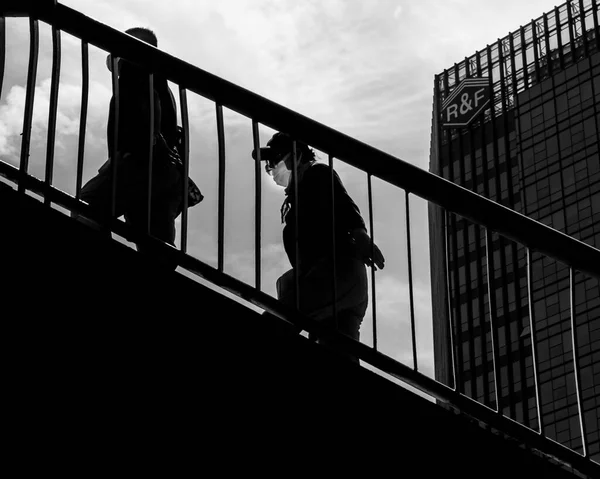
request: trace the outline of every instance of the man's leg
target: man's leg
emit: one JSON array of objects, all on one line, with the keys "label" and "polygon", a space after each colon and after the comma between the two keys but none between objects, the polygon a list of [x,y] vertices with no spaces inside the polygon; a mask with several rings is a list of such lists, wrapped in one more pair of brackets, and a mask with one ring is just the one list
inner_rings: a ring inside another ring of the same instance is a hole
[{"label": "man's leg", "polygon": [[[342,258],[338,275],[338,282],[341,286],[341,294],[337,295],[336,307],[337,311],[337,318],[333,317],[328,318],[329,327],[337,332],[357,341],[360,337],[360,327],[368,306],[368,285],[365,265],[359,260],[352,258]],[[318,339],[318,343],[332,348],[340,352],[342,344],[334,337],[325,336]],[[358,364],[358,358],[348,353],[340,353],[348,359]]]},{"label": "man's leg", "polygon": [[[150,232],[151,236],[175,247],[175,238],[176,234],[175,225],[175,220],[178,214],[181,200],[181,192],[171,190],[166,193],[154,195],[151,204],[151,211]],[[147,206],[145,202],[137,200],[131,204],[125,216],[127,222],[142,234],[146,231],[147,219]],[[163,267],[169,270],[175,270],[177,266],[176,262],[165,257],[160,248],[138,242],[136,245],[137,251],[142,254],[147,255]]]},{"label": "man's leg", "polygon": [[350,308],[339,312],[337,318],[329,318],[323,321],[323,326],[325,335],[316,338],[316,342],[321,345],[328,347],[337,351],[344,357],[348,359],[352,362],[359,363],[359,359],[352,354],[340,351],[342,344],[336,337],[327,335],[327,332],[336,331],[337,324],[337,332],[357,341],[360,339],[360,327],[368,305],[368,301],[365,301]]},{"label": "man's leg", "polygon": [[89,204],[88,209],[92,214],[88,217],[73,211],[71,217],[97,230],[102,230],[102,224],[106,223],[110,216],[111,184],[110,177],[107,173],[108,167],[108,161],[100,169],[97,174],[86,183],[81,190],[81,200]]}]

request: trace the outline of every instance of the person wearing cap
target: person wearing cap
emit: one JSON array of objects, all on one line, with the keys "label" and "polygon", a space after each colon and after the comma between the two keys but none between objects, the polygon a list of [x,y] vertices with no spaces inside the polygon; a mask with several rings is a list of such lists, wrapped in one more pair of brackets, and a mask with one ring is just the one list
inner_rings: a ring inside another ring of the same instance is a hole
[{"label": "person wearing cap", "polygon": [[[295,168],[294,163],[294,141],[290,135],[278,132],[270,139],[266,146],[252,152],[252,157],[265,162],[265,169],[276,184],[284,188],[285,197],[281,210],[284,249],[292,267],[277,280],[277,294],[280,301],[292,307],[296,306],[295,287],[296,270],[300,281],[298,286],[300,311],[319,322],[325,328],[337,327],[338,331],[359,341],[360,327],[368,305],[368,293],[366,265],[380,269],[384,267],[384,258],[378,247],[371,242],[359,209],[346,190],[338,174],[327,165],[316,161],[314,153],[307,145],[296,141]],[[322,338],[317,340],[321,344],[330,344],[335,340]],[[333,283],[334,262],[336,271],[334,292]],[[296,216],[299,229],[296,236]],[[294,190],[297,184],[297,196]],[[293,178],[296,170],[297,179]]]}]

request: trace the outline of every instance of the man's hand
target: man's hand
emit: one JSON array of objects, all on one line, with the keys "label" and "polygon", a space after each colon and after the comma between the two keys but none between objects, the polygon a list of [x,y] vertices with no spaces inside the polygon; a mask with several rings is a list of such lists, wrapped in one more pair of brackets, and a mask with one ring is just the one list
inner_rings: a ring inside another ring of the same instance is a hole
[{"label": "man's hand", "polygon": [[359,255],[365,264],[372,266],[375,270],[384,268],[385,260],[379,248],[373,243],[372,245],[371,239],[364,228],[352,230],[352,235],[355,241]]}]

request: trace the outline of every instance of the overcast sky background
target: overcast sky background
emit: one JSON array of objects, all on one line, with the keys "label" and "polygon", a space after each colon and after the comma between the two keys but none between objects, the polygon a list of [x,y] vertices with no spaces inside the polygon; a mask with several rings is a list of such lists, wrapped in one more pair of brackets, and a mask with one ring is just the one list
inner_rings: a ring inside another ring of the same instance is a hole
[{"label": "overcast sky background", "polygon": [[[554,0],[301,0],[68,0],[60,2],[121,31],[137,25],[152,28],[159,38],[159,48],[190,63],[417,166],[428,169],[433,76],[562,3]],[[378,346],[382,351],[410,365],[411,357],[404,206],[404,193],[375,179],[373,183],[375,239],[386,257],[386,269],[376,273]],[[254,174],[250,153],[252,144],[250,120],[228,110],[225,114],[227,166],[225,272],[252,284],[254,276]],[[217,247],[217,144],[214,103],[190,94],[191,175],[206,196],[205,201],[190,211],[189,252],[216,267]],[[8,18],[6,71],[0,102],[0,158],[17,166],[22,126],[29,43],[28,20]],[[74,193],[79,121],[81,75],[80,42],[64,33],[54,183],[67,192]],[[433,373],[426,203],[418,198],[411,202],[412,238],[414,250],[415,295],[420,367],[427,375]],[[106,53],[90,46],[90,91],[84,181],[92,177],[106,158],[105,134],[108,103],[111,95],[110,75],[104,64]],[[275,295],[274,280],[290,267],[281,244],[280,207],[284,192],[263,176],[263,291]],[[51,64],[51,28],[40,25],[40,57],[36,91],[30,172],[43,177],[45,160]],[[335,167],[368,222],[367,183],[364,174],[336,160]],[[372,344],[372,311],[366,316],[361,332],[364,343]],[[273,132],[261,127],[261,141],[265,143]]]}]

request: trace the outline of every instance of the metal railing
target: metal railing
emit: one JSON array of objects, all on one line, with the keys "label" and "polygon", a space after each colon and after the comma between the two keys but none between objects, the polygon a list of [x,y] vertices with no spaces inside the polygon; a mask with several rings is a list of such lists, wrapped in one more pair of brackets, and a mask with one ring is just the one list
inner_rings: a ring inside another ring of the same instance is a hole
[{"label": "metal railing", "polygon": [[[318,324],[261,291],[261,217],[260,156],[255,161],[255,273],[254,286],[224,273],[225,136],[223,125],[223,107],[249,118],[255,147],[259,146],[258,126],[263,125],[278,131],[292,132],[294,139],[326,153],[331,167],[334,158],[366,173],[368,182],[369,222],[371,237],[375,237],[372,207],[372,177],[382,180],[404,191],[405,204],[413,364],[411,368],[377,350],[376,296],[372,290],[374,336],[373,348],[336,333],[325,333],[335,336],[342,349],[384,373],[388,374],[533,448],[551,456],[585,474],[597,475],[600,467],[591,459],[585,447],[581,453],[568,448],[546,437],[542,429],[534,430],[504,415],[498,401],[493,409],[462,394],[455,377],[453,385],[445,385],[419,372],[416,341],[412,264],[410,208],[411,197],[419,197],[442,209],[445,215],[458,215],[483,228],[487,247],[491,251],[492,232],[526,247],[529,255],[534,251],[568,265],[571,272],[578,271],[600,279],[600,251],[590,246],[448,181],[381,151],[178,59],[132,37],[93,20],[70,8],[58,4],[42,8],[16,12],[0,6],[0,83],[4,75],[5,45],[4,15],[30,16],[30,53],[21,152],[19,169],[0,160],[0,174],[17,183],[19,192],[32,191],[42,196],[45,204],[55,203],[73,212],[89,214],[89,206],[80,201],[89,87],[88,45],[93,45],[111,54],[113,59],[113,92],[118,99],[117,57],[131,60],[149,70],[148,83],[152,92],[153,76],[156,72],[178,86],[185,138],[189,139],[189,122],[187,108],[187,93],[192,92],[214,102],[218,137],[218,259],[216,269],[188,254],[187,206],[185,202],[182,214],[180,247],[172,247],[115,219],[109,225],[112,231],[136,243],[150,245],[185,269],[263,309],[274,313],[308,331],[319,334]],[[61,47],[61,31],[81,39],[82,68],[82,99],[75,195],[70,195],[53,187],[53,154]],[[53,62],[46,170],[44,181],[28,174],[29,149],[38,56],[38,21],[51,25],[53,34]],[[453,374],[459,371],[455,333],[456,325],[450,324]],[[189,146],[186,141],[182,154],[185,171],[184,194],[187,190]],[[498,358],[494,352],[494,380],[498,391]],[[491,254],[486,265],[489,279],[495,273]],[[491,337],[496,351],[497,334],[492,321]],[[577,362],[575,330],[573,326],[573,357]],[[579,404],[582,433],[585,444],[584,418]],[[531,315],[532,339],[535,344],[535,324]],[[375,273],[373,269],[372,285],[375,289]],[[538,382],[535,393],[539,397]],[[116,172],[113,168],[113,186]]]}]

